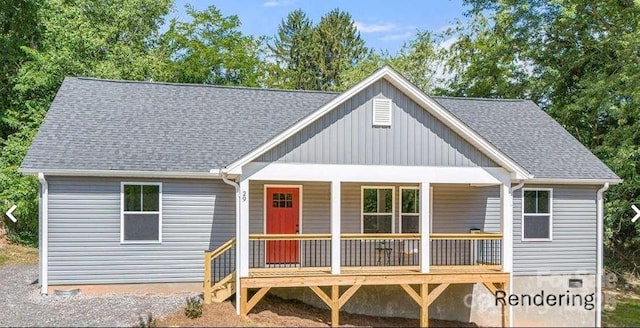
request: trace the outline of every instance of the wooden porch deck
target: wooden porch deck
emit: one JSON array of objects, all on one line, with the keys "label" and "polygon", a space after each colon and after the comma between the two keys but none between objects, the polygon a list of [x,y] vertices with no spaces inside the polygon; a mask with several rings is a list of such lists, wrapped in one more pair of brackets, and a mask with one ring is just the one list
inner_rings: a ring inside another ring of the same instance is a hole
[{"label": "wooden porch deck", "polygon": [[[428,326],[429,307],[451,284],[483,284],[494,296],[498,290],[509,290],[511,275],[503,270],[500,254],[501,234],[431,234],[431,241],[428,246],[432,251],[428,274],[421,272],[416,249],[420,249],[419,234],[342,234],[339,250],[351,250],[343,253],[339,274],[331,274],[331,235],[326,234],[320,235],[250,235],[249,264],[247,275],[239,278],[239,286],[236,286],[235,257],[235,240],[231,240],[213,251],[205,251],[205,281],[204,288],[205,302],[225,300],[236,292],[240,293],[240,314],[246,316],[271,288],[308,287],[332,310],[331,326],[339,325],[339,311],[362,286],[398,285],[417,303],[420,310],[420,326]],[[276,257],[285,263],[273,263],[266,259],[268,251],[279,250],[277,242],[285,242],[283,249],[299,249],[290,257]],[[389,250],[404,250],[408,242],[409,251],[414,250],[412,260],[391,256]],[[509,326],[508,305],[502,303],[502,326]],[[250,299],[249,289],[256,291]]]},{"label": "wooden porch deck", "polygon": [[[377,268],[343,267],[340,274],[335,275],[331,274],[330,268],[259,268],[251,269],[248,277],[240,278],[241,308],[241,315],[246,316],[249,312],[271,288],[294,287],[309,287],[332,311],[332,326],[339,326],[339,311],[361,286],[388,285],[398,285],[416,302],[420,309],[420,322],[423,327],[428,325],[428,310],[433,301],[451,284],[462,284],[479,283],[485,286],[494,296],[496,291],[509,288],[509,273],[500,271],[499,266],[432,266],[429,273],[421,273],[417,267],[385,267]],[[509,325],[508,304],[502,304],[502,324],[504,328]],[[257,289],[256,293],[249,300],[249,289]],[[332,287],[328,295],[321,287]],[[340,286],[349,286],[344,292],[340,292]]]}]

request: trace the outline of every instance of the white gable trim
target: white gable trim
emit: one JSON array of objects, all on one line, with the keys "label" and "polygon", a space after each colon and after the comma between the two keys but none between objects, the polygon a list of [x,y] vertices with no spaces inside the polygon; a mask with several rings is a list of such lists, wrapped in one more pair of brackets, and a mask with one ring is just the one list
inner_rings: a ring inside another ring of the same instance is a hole
[{"label": "white gable trim", "polygon": [[529,179],[533,177],[529,172],[492,145],[485,139],[458,119],[447,110],[416,87],[389,66],[385,66],[317,110],[280,134],[226,167],[223,171],[233,174],[240,174],[242,167],[301,130],[352,97],[377,81],[383,78],[407,95],[434,116],[498,164],[512,173],[514,179]]}]

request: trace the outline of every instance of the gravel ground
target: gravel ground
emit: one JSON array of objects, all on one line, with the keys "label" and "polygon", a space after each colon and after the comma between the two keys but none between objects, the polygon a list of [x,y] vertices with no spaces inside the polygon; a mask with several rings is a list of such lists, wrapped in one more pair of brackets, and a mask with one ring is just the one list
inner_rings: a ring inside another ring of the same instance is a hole
[{"label": "gravel ground", "polygon": [[154,317],[163,317],[176,311],[185,304],[185,298],[190,294],[182,294],[165,296],[157,295],[143,295],[113,294],[100,296],[84,295],[79,295],[67,297],[55,296],[42,296],[39,292],[37,279],[38,275],[37,265],[7,265],[0,267],[0,326],[61,326],[65,327],[74,326],[119,326],[130,327],[137,324],[139,315],[146,317],[147,313],[152,313]]}]

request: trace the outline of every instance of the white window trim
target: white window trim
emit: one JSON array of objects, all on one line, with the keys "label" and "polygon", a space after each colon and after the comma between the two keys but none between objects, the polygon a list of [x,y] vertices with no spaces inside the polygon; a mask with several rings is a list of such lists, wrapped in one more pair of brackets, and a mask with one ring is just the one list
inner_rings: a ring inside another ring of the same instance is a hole
[{"label": "white window trim", "polygon": [[391,223],[392,228],[391,233],[395,233],[395,186],[378,186],[362,185],[361,188],[360,200],[361,222],[361,228],[360,232],[364,235],[364,215],[365,215],[363,207],[364,203],[364,189],[386,189],[392,191],[392,206],[391,213],[366,213],[366,215],[375,215],[379,216],[384,215],[391,215]]},{"label": "white window trim", "polygon": [[[553,241],[553,188],[522,188],[521,201],[521,240],[524,242],[530,242],[528,241],[537,242],[546,242]],[[525,215],[529,216],[549,216],[549,238],[525,238],[524,230],[525,204],[525,191],[549,191],[549,213],[547,214],[534,213]]]},{"label": "white window trim", "polygon": [[403,196],[403,190],[417,190],[419,194],[420,188],[416,186],[402,186],[400,187],[399,188],[400,197],[399,216],[399,233],[403,233],[402,228],[403,224],[403,215],[417,215],[418,217],[418,222],[419,224],[418,231],[420,231],[421,224],[420,219],[420,208],[418,208],[418,212],[416,213],[404,213],[402,212]]},{"label": "white window trim", "polygon": [[[121,182],[120,199],[120,244],[162,244],[162,227],[163,219],[162,210],[163,206],[162,201],[163,197],[162,184],[161,182],[148,182],[125,181]],[[158,240],[156,241],[150,240],[152,241],[129,241],[124,239],[124,218],[125,214],[158,214],[159,223]],[[157,185],[159,188],[158,211],[137,211],[133,212],[124,210],[124,205],[125,201],[124,196],[124,189],[125,185]]]}]

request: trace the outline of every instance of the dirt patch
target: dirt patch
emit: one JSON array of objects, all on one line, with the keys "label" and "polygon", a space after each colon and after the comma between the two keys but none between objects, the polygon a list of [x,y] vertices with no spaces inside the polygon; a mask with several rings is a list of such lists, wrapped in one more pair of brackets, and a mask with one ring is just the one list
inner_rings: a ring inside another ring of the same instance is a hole
[{"label": "dirt patch", "polygon": [[[259,302],[246,319],[241,319],[235,312],[235,305],[229,301],[218,304],[204,305],[202,318],[190,319],[184,315],[184,309],[157,321],[159,326],[180,327],[211,326],[230,326],[234,327],[251,326],[271,327],[278,326],[326,327],[330,325],[331,312],[328,310],[316,308],[295,300],[285,300],[268,294]],[[340,312],[340,326],[392,327],[419,326],[419,321],[414,319],[374,317],[370,316],[351,314]],[[440,320],[430,320],[430,327],[477,327],[475,324]]]},{"label": "dirt patch", "polygon": [[3,236],[0,236],[0,265],[17,264],[34,264],[38,263],[38,249],[30,247],[12,244],[7,241]]}]

